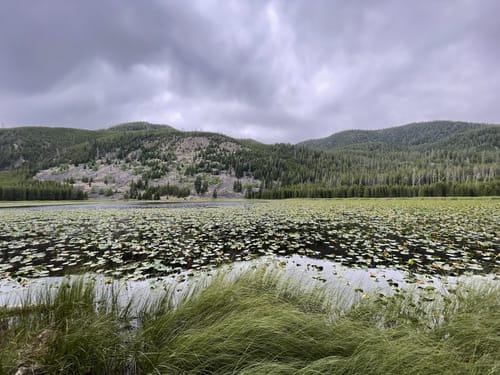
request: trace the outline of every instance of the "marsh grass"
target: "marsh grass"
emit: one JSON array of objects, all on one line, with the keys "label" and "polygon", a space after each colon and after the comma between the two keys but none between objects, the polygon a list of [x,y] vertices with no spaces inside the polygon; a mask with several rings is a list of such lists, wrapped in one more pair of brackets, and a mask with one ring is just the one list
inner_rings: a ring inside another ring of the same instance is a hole
[{"label": "marsh grass", "polygon": [[117,296],[113,290],[99,291],[93,281],[81,278],[61,283],[58,288],[38,290],[35,295],[28,293],[20,306],[0,309],[0,317],[3,330],[0,335],[0,364],[2,373],[11,374],[20,366],[43,369],[47,373],[119,373],[126,364],[128,352],[126,345],[127,332],[124,328],[128,318],[128,305],[118,306]]},{"label": "marsh grass", "polygon": [[21,366],[42,370],[46,373],[91,374],[405,374],[494,374],[500,372],[500,287],[492,282],[474,286],[460,285],[451,293],[442,296],[437,291],[403,292],[390,296],[373,296],[353,301],[330,286],[308,285],[277,270],[258,267],[237,275],[221,272],[209,282],[205,280],[179,292],[171,286],[159,297],[143,300],[120,300],[118,291],[82,278],[62,283],[58,288],[40,290],[26,298],[21,306],[0,308],[0,374],[12,374]]}]

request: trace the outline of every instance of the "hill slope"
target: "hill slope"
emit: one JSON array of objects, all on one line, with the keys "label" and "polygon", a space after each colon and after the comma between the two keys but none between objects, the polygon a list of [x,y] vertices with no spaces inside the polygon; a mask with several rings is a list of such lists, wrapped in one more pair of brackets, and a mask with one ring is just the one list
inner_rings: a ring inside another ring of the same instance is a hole
[{"label": "hill slope", "polygon": [[430,147],[437,142],[444,146],[454,148],[456,142],[453,138],[466,134],[474,137],[475,132],[481,132],[487,129],[497,132],[500,128],[498,125],[490,125],[474,123],[443,121],[432,121],[434,122],[414,123],[397,127],[378,130],[350,130],[337,133],[325,138],[310,140],[302,142],[298,145],[324,150],[331,150],[340,147],[370,143],[381,143],[398,147],[410,147],[419,146]]}]

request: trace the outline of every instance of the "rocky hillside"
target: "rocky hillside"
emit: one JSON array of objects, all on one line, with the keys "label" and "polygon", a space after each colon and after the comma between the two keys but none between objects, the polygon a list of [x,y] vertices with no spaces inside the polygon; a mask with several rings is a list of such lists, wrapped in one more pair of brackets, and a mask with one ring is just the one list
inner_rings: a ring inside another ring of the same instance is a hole
[{"label": "rocky hillside", "polygon": [[107,196],[125,197],[130,190],[131,183],[139,184],[139,189],[145,191],[146,186],[163,186],[168,185],[189,189],[189,194],[196,195],[195,182],[197,177],[208,185],[206,191],[197,195],[212,196],[215,189],[218,196],[231,197],[243,197],[243,191],[234,192],[233,188],[234,182],[240,180],[240,184],[254,184],[258,187],[258,182],[247,176],[236,177],[233,170],[226,160],[236,152],[242,150],[244,146],[234,140],[223,136],[212,134],[174,132],[169,134],[162,131],[149,134],[126,135],[113,147],[99,143],[93,150],[95,157],[81,158],[76,162],[71,160],[53,167],[40,170],[35,177],[42,181],[71,182],[74,186],[87,192],[90,197]]}]

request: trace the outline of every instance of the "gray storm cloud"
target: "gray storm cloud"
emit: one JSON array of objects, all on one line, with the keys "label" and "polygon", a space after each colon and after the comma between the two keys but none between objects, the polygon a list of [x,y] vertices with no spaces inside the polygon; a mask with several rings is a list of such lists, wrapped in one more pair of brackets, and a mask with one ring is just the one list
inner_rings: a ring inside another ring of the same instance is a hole
[{"label": "gray storm cloud", "polygon": [[8,0],[0,2],[0,121],[4,126],[37,125],[101,128],[124,121],[143,120],[170,124],[180,129],[217,131],[236,137],[253,138],[266,142],[295,142],[351,128],[380,128],[418,121],[445,119],[498,123],[500,112],[496,96],[500,89],[499,50],[498,45],[500,4],[496,1],[317,1],[157,1],[107,0],[71,1],[63,0],[18,2]]}]

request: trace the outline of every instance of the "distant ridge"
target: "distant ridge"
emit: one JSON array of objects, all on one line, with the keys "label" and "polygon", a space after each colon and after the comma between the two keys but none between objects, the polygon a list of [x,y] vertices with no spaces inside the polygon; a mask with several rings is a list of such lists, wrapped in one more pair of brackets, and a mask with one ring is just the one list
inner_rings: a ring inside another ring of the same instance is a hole
[{"label": "distant ridge", "polygon": [[165,130],[178,131],[178,130],[169,125],[159,124],[155,124],[147,122],[128,122],[109,127],[108,130],[115,131],[132,131],[155,130]]},{"label": "distant ridge", "polygon": [[500,125],[449,121],[433,121],[427,122],[413,123],[401,126],[377,130],[349,130],[336,133],[324,138],[309,140],[299,143],[299,145],[320,150],[331,150],[342,147],[372,143],[380,143],[388,145],[400,147],[407,146],[423,146],[438,143],[445,144],[449,141],[460,138],[465,134],[473,138],[475,133],[479,134],[487,129],[492,129],[496,135],[500,130]]}]

